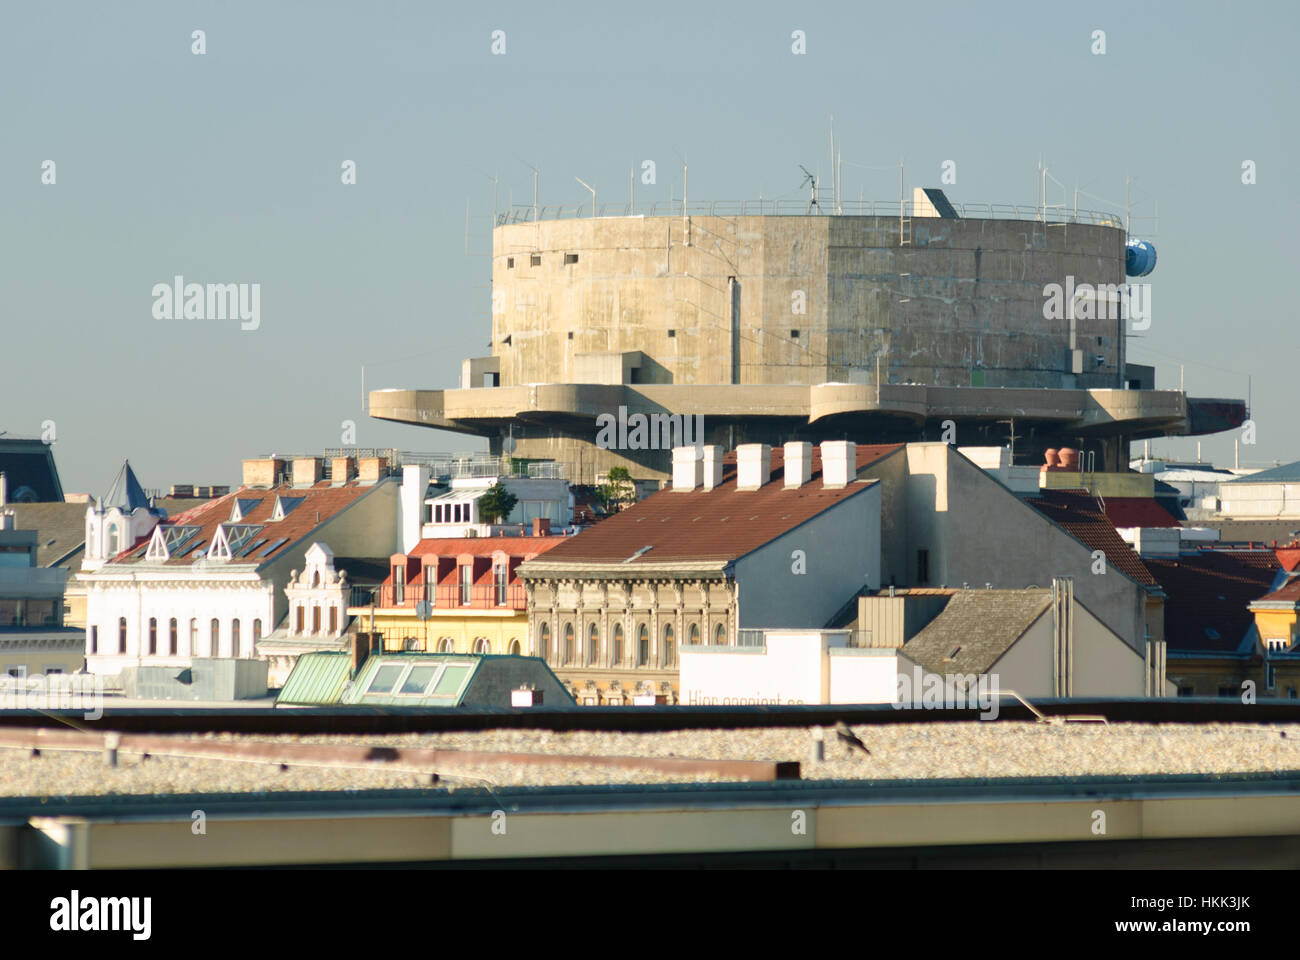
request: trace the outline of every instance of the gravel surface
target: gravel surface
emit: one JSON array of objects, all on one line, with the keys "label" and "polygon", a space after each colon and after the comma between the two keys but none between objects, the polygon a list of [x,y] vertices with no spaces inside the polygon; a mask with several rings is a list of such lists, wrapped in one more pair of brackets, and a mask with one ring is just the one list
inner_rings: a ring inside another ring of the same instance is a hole
[{"label": "gravel surface", "polygon": [[[368,736],[240,736],[225,734],[177,738],[210,742],[240,741],[355,744],[557,754],[801,761],[804,780],[949,778],[1222,773],[1300,770],[1300,725],[1047,724],[976,723],[859,725],[852,730],[871,750],[870,757],[840,741],[832,727],[825,730],[825,761],[811,762],[811,729],[703,730],[657,733],[558,732],[531,730]],[[388,768],[330,768],[153,756],[147,760],[123,750],[118,768],[107,767],[99,753],[45,751],[37,758],[17,748],[0,748],[0,796],[44,796],[430,788],[430,777]],[[486,767],[439,780],[438,788],[646,783],[714,781],[710,776],[665,774],[650,770],[609,770],[515,764]]]}]

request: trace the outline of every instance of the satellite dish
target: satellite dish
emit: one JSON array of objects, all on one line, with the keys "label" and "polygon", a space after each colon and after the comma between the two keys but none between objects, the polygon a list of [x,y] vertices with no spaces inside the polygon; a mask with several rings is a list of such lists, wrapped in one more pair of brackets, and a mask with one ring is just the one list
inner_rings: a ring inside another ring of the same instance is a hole
[{"label": "satellite dish", "polygon": [[502,451],[507,455],[512,454],[516,448],[517,442],[513,436],[512,427],[506,437],[502,439]]}]

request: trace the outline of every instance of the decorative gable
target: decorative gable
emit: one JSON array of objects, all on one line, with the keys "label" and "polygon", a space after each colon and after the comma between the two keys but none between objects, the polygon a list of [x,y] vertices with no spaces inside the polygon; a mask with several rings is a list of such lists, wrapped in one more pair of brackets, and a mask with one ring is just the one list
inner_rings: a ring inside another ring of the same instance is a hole
[{"label": "decorative gable", "polygon": [[146,559],[153,561],[167,561],[171,555],[163,536],[163,527],[156,527],[152,533],[146,553]]}]

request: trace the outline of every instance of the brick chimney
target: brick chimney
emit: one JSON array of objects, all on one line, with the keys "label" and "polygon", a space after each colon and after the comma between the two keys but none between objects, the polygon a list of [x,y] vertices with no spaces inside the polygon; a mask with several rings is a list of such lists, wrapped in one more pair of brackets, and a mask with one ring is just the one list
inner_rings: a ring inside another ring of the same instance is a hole
[{"label": "brick chimney", "polygon": [[784,485],[787,489],[800,487],[808,483],[811,477],[812,461],[812,444],[808,442],[798,442],[792,441],[784,444]]},{"label": "brick chimney", "polygon": [[373,485],[388,474],[389,466],[387,457],[372,457],[370,458],[361,458],[358,463],[358,482],[362,485]]},{"label": "brick chimney", "polygon": [[331,459],[331,483],[335,486],[341,486],[345,484],[356,475],[357,469],[356,457],[336,457]]},{"label": "brick chimney", "polygon": [[681,446],[673,448],[673,475],[672,490],[682,492],[688,492],[692,491],[701,485],[703,477],[703,461],[701,455],[702,451],[694,446]]},{"label": "brick chimney", "polygon": [[532,535],[535,537],[541,537],[550,535],[550,518],[534,518],[532,521]]},{"label": "brick chimney", "polygon": [[843,487],[856,478],[856,443],[852,441],[825,441],[821,442],[822,477],[824,486],[834,488]]},{"label": "brick chimney", "polygon": [[757,490],[768,482],[771,472],[771,446],[767,444],[752,443],[739,445],[737,449],[738,483],[737,488],[741,490]]},{"label": "brick chimney", "polygon": [[277,480],[284,472],[285,461],[278,458],[260,458],[243,460],[243,484],[248,487],[256,487],[269,488],[275,485]]},{"label": "brick chimney", "polygon": [[292,460],[292,482],[294,487],[309,487],[322,480],[324,475],[322,458],[313,457],[300,457]]}]

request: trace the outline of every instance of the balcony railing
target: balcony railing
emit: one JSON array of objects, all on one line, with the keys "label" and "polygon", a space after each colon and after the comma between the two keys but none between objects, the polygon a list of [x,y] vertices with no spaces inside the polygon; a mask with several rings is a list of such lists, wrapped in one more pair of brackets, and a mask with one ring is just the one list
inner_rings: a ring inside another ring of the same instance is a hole
[{"label": "balcony railing", "polygon": [[523,584],[519,583],[503,585],[489,584],[462,585],[453,583],[433,587],[423,584],[409,584],[399,588],[392,584],[382,585],[377,592],[375,605],[385,608],[413,608],[419,603],[430,601],[435,609],[471,608],[476,609],[506,608],[516,610],[524,610],[526,605],[526,592]]}]

